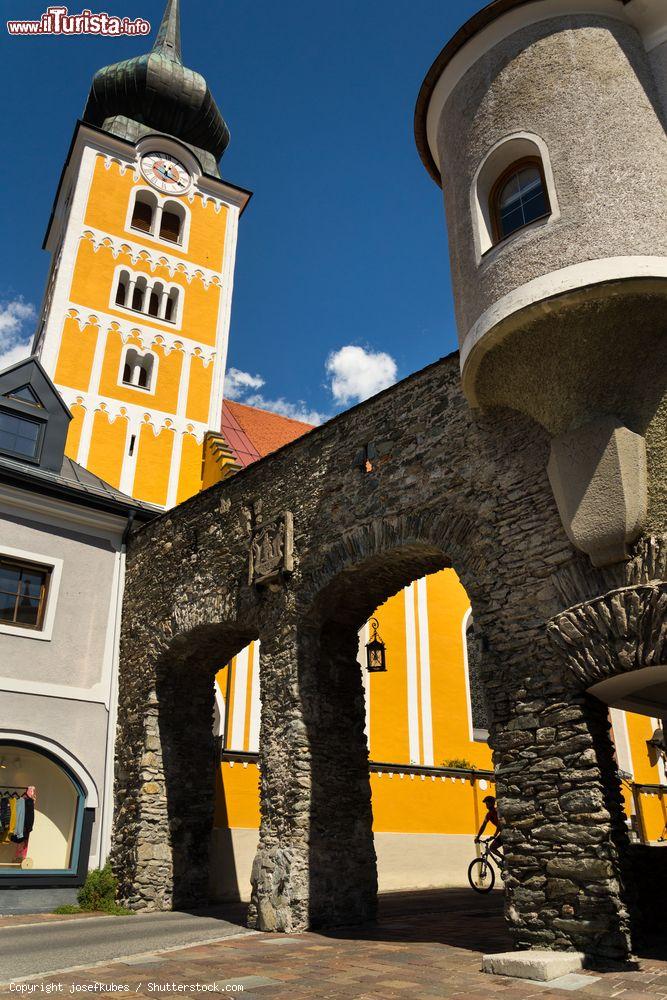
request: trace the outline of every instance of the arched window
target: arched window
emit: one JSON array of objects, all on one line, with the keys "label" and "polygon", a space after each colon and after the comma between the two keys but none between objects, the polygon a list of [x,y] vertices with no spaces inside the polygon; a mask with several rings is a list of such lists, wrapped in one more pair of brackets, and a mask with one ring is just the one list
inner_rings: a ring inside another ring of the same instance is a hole
[{"label": "arched window", "polygon": [[185,217],[185,212],[183,208],[178,202],[168,201],[163,204],[162,208],[159,235],[161,239],[176,243],[182,242],[182,236]]},{"label": "arched window", "polygon": [[516,231],[533,222],[548,215],[550,210],[546,184],[541,160],[537,157],[526,157],[510,164],[497,179],[490,193],[490,211],[493,227],[494,242],[498,242]]},{"label": "arched window", "polygon": [[151,291],[148,306],[148,315],[155,317],[158,316],[160,297],[159,293],[154,287]]},{"label": "arched window", "polygon": [[488,715],[481,672],[482,648],[480,635],[476,632],[472,615],[467,620],[465,636],[468,687],[473,739],[481,741],[488,739]]},{"label": "arched window", "polygon": [[121,271],[118,277],[118,282],[116,291],[115,304],[125,307],[126,303],[127,294],[129,279],[129,275],[127,271]]},{"label": "arched window", "polygon": [[133,209],[131,224],[131,228],[147,233],[152,234],[153,230],[153,224],[157,202],[157,197],[149,191],[141,190],[136,193]]},{"label": "arched window", "polygon": [[179,294],[178,289],[172,289],[169,293],[166,303],[164,318],[170,322],[175,322],[176,318]]},{"label": "arched window", "polygon": [[132,310],[143,311],[144,309],[144,303],[146,296],[147,284],[147,280],[143,275],[136,279],[131,305]]},{"label": "arched window", "polygon": [[136,349],[131,347],[127,349],[123,365],[122,383],[127,385],[147,389],[151,388],[154,366],[154,356],[149,353],[145,355],[140,354]]}]

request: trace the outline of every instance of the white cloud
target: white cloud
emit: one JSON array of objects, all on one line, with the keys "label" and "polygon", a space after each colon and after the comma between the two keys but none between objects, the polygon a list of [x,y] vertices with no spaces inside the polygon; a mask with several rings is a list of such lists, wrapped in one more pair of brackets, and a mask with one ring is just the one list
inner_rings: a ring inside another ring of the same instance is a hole
[{"label": "white cloud", "polygon": [[31,340],[17,343],[3,351],[0,351],[0,373],[19,361],[30,356]]},{"label": "white cloud", "polygon": [[225,378],[224,393],[226,397],[235,400],[240,400],[252,389],[259,389],[264,386],[265,381],[261,376],[248,373],[232,367],[228,369]]},{"label": "white cloud", "polygon": [[260,394],[251,394],[242,400],[245,404],[274,412],[286,417],[313,425],[318,425],[327,419],[326,415],[308,408],[304,401],[291,402],[281,397],[275,400],[267,399]]},{"label": "white cloud", "polygon": [[330,378],[330,389],[336,403],[344,405],[363,401],[395,383],[397,378],[397,364],[391,356],[384,352],[375,352],[356,345],[347,345],[331,353],[326,362],[326,370]]},{"label": "white cloud", "polygon": [[20,298],[0,303],[0,371],[30,355],[31,337],[24,331],[24,325],[28,322],[34,320],[36,315],[34,307]]},{"label": "white cloud", "polygon": [[265,380],[258,374],[254,375],[232,367],[226,373],[224,394],[226,398],[273,412],[292,419],[315,425],[319,425],[326,419],[325,415],[313,409],[309,409],[304,401],[292,402],[281,397],[277,399],[271,399],[256,391],[265,385]]}]

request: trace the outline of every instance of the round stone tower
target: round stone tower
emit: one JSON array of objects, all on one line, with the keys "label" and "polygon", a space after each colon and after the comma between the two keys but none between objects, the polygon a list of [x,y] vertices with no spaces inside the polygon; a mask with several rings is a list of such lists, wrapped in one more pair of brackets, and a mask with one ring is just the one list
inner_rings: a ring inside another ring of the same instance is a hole
[{"label": "round stone tower", "polygon": [[645,528],[664,528],[667,522],[664,476],[649,476],[646,469],[665,469],[665,385],[667,381],[667,159],[667,5],[661,0],[496,0],[470,19],[445,46],[426,76],[417,103],[415,129],[420,158],[444,192],[464,391],[473,408],[510,407],[538,420],[552,436],[548,473],[563,525],[572,542],[600,567],[626,559],[629,545]]}]

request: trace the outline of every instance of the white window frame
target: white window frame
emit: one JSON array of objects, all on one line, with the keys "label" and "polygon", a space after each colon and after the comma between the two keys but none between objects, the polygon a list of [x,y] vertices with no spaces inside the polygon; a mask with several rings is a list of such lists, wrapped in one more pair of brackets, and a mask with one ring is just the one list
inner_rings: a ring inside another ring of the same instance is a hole
[{"label": "white window frame", "polygon": [[[109,300],[109,309],[133,317],[136,322],[148,322],[169,331],[181,329],[184,304],[185,290],[182,285],[153,276],[148,272],[136,271],[127,265],[123,264],[115,267]],[[168,295],[175,291],[177,292],[177,303],[174,317],[170,320],[162,319],[158,316],[154,316],[146,312],[135,310],[130,307],[121,305],[116,302],[116,296],[120,275],[123,271],[127,272],[130,278],[136,280],[141,277],[146,278],[147,286],[152,289],[154,283],[159,281]]]},{"label": "white window frame", "polygon": [[39,568],[43,568],[50,572],[42,629],[26,628],[16,625],[10,625],[0,621],[0,633],[13,636],[41,641],[51,641],[53,632],[58,597],[62,575],[63,559],[1,545],[0,550],[0,556],[22,563],[30,563]]},{"label": "white window frame", "polygon": [[[185,197],[172,194],[162,194],[146,184],[139,184],[131,189],[125,223],[125,231],[132,236],[146,239],[166,248],[171,248],[184,254],[188,253],[191,222],[191,211],[189,206],[186,202]],[[167,201],[181,206],[184,211],[184,217],[180,242],[175,242],[163,239],[159,235],[162,212]],[[157,199],[150,233],[135,228],[131,225],[136,200],[138,193],[143,191],[147,192]]]},{"label": "white window frame", "polygon": [[[493,145],[477,168],[470,189],[470,208],[477,266],[490,257],[490,252],[504,246],[522,232],[551,225],[560,219],[560,212],[548,147],[542,138],[535,134],[526,132],[518,132],[506,136]],[[522,227],[500,241],[494,241],[490,202],[490,196],[495,183],[504,171],[514,162],[528,156],[537,158],[541,161],[550,209],[549,214]]]},{"label": "white window frame", "polygon": [[[132,343],[128,342],[122,349],[117,380],[117,384],[122,388],[135,390],[146,395],[155,395],[157,383],[157,377],[159,362],[159,357],[157,353],[150,349],[144,349]],[[129,383],[124,381],[123,377],[127,354],[130,350],[134,350],[141,358],[152,357],[153,361],[150,386],[146,387]]]},{"label": "white window frame", "polygon": [[472,608],[468,608],[462,619],[462,639],[466,700],[468,720],[469,735],[471,742],[480,742],[487,743],[490,735],[488,729],[475,728],[473,722],[468,652],[467,635],[469,630],[473,627]]}]

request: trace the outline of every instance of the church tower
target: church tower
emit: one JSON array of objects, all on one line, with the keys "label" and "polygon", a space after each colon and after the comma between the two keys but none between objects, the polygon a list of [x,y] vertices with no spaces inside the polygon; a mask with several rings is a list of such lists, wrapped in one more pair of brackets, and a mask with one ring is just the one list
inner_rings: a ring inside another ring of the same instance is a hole
[{"label": "church tower", "polygon": [[179,0],[169,0],[151,53],[102,68],[94,77],[82,122],[78,122],[60,182],[44,245],[53,257],[34,349],[73,413],[66,454],[127,494],[168,508],[200,490],[203,461],[209,437],[220,426],[238,222],[251,193],[222,181],[217,164],[229,142],[229,130],[202,76],[184,66],[181,57]]}]

